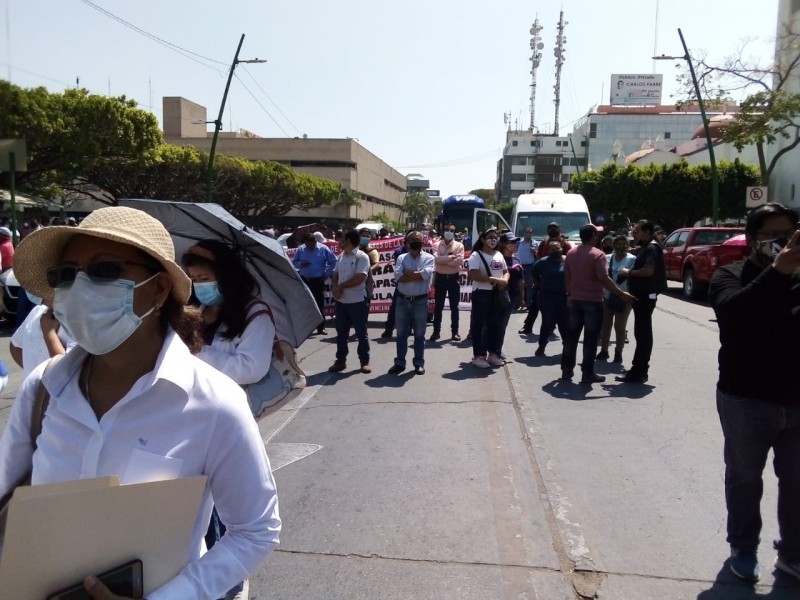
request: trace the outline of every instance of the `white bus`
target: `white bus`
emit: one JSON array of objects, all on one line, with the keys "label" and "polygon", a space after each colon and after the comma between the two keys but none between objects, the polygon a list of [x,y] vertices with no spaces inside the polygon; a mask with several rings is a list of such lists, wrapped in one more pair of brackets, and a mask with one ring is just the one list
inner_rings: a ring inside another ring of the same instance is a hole
[{"label": "white bus", "polygon": [[558,223],[562,233],[569,240],[579,240],[579,230],[581,226],[591,223],[588,205],[581,194],[567,193],[561,188],[538,188],[531,194],[522,194],[516,200],[512,213],[512,229],[517,236],[522,236],[525,228],[532,227],[534,239],[540,239],[545,237],[548,224],[552,222]]}]

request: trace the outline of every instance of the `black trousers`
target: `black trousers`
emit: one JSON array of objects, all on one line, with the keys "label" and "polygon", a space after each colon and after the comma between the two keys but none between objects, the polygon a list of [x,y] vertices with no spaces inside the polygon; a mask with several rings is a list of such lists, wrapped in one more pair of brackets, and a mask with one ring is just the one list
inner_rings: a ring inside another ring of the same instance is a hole
[{"label": "black trousers", "polygon": [[632,303],[634,319],[634,334],[636,346],[633,358],[631,371],[639,375],[648,375],[649,363],[652,351],[653,341],[652,315],[656,305],[656,300],[645,297],[641,297]]},{"label": "black trousers", "polygon": [[448,299],[451,313],[451,331],[453,335],[457,334],[459,330],[459,310],[460,288],[460,274],[447,275],[437,273],[435,277],[435,309],[433,319],[433,332],[439,334],[441,329],[442,316],[446,299]]},{"label": "black trousers", "polygon": [[324,325],[325,321],[324,306],[324,278],[320,277],[316,278],[307,278],[303,277],[303,279],[310,291],[323,317],[323,321],[319,326],[320,330]]}]

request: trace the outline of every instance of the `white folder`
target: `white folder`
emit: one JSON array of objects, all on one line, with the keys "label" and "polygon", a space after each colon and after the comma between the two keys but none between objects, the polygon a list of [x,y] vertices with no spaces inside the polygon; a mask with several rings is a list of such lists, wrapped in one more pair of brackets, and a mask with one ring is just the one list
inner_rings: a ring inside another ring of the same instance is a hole
[{"label": "white folder", "polygon": [[195,477],[120,486],[117,478],[110,477],[19,488],[9,504],[6,532],[0,564],[0,598],[44,599],[50,594],[81,581],[90,574],[98,574],[137,558],[142,560],[145,596],[177,575],[188,562],[192,535],[207,477]]}]

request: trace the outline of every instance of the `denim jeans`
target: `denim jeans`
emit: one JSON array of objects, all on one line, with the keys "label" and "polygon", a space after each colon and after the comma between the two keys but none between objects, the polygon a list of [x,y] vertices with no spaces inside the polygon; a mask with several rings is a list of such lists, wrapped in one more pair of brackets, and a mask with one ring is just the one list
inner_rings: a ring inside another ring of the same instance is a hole
[{"label": "denim jeans", "polygon": [[582,330],[584,335],[583,348],[583,361],[581,365],[583,375],[590,375],[594,373],[594,367],[597,345],[601,329],[603,317],[603,303],[573,300],[568,303],[569,319],[569,334],[563,342],[564,346],[562,356],[561,367],[563,371],[570,371],[574,369],[576,362],[577,346]]},{"label": "denim jeans", "polygon": [[336,350],[336,360],[344,362],[348,354],[348,339],[351,327],[355,330],[358,341],[357,354],[362,365],[369,364],[370,352],[367,328],[368,312],[368,303],[364,300],[359,302],[349,303],[335,302],[335,320],[337,352]]},{"label": "denim jeans", "polygon": [[800,560],[800,407],[782,405],[761,400],[736,396],[717,390],[717,407],[724,436],[725,488],[727,511],[727,541],[736,549],[756,549],[759,543],[762,524],[760,506],[763,490],[762,475],[771,448],[774,454],[773,467],[778,481],[778,508],[777,512],[780,535],[779,551],[791,560]]},{"label": "denim jeans", "polygon": [[473,349],[473,356],[486,357],[488,351],[494,351],[498,346],[498,334],[501,323],[501,310],[495,307],[493,301],[493,290],[485,290],[480,289],[472,291],[472,298],[470,331]]},{"label": "denim jeans", "polygon": [[632,304],[634,317],[634,334],[636,346],[632,362],[631,370],[637,374],[644,375],[648,375],[650,357],[652,352],[653,342],[652,315],[656,305],[656,300],[644,297],[638,299]]},{"label": "denim jeans", "polygon": [[546,347],[550,336],[554,331],[557,325],[563,344],[569,335],[569,312],[565,294],[551,293],[539,291],[537,298],[537,303],[542,315],[538,344],[540,348]]},{"label": "denim jeans", "polygon": [[409,332],[413,330],[414,338],[413,348],[414,352],[413,363],[415,367],[424,365],[425,332],[427,323],[428,303],[427,297],[414,300],[410,300],[398,294],[396,309],[396,316],[397,334],[396,339],[397,355],[393,363],[405,368]]},{"label": "denim jeans", "polygon": [[451,318],[451,332],[454,336],[459,330],[459,314],[460,286],[460,274],[450,275],[445,275],[437,273],[435,277],[435,308],[433,320],[433,329],[434,333],[440,333],[442,319],[442,315],[446,297],[449,301]]}]

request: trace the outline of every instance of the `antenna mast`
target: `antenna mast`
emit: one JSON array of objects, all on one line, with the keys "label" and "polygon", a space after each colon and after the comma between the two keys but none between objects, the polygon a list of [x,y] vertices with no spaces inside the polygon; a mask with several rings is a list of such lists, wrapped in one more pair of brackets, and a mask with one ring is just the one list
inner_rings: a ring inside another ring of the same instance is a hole
[{"label": "antenna mast", "polygon": [[556,58],[556,82],[554,86],[555,97],[554,98],[555,110],[554,135],[558,136],[559,132],[560,87],[561,68],[565,60],[564,54],[565,52],[566,37],[564,35],[564,29],[568,22],[563,20],[563,10],[561,10],[557,29],[556,46],[554,50],[554,54]]},{"label": "antenna mast", "polygon": [[531,27],[530,32],[531,35],[530,46],[532,53],[530,59],[531,63],[531,77],[530,116],[530,123],[529,130],[533,133],[535,124],[535,113],[536,81],[537,70],[540,64],[542,55],[541,50],[544,46],[541,40],[540,33],[542,30],[537,17]]}]

